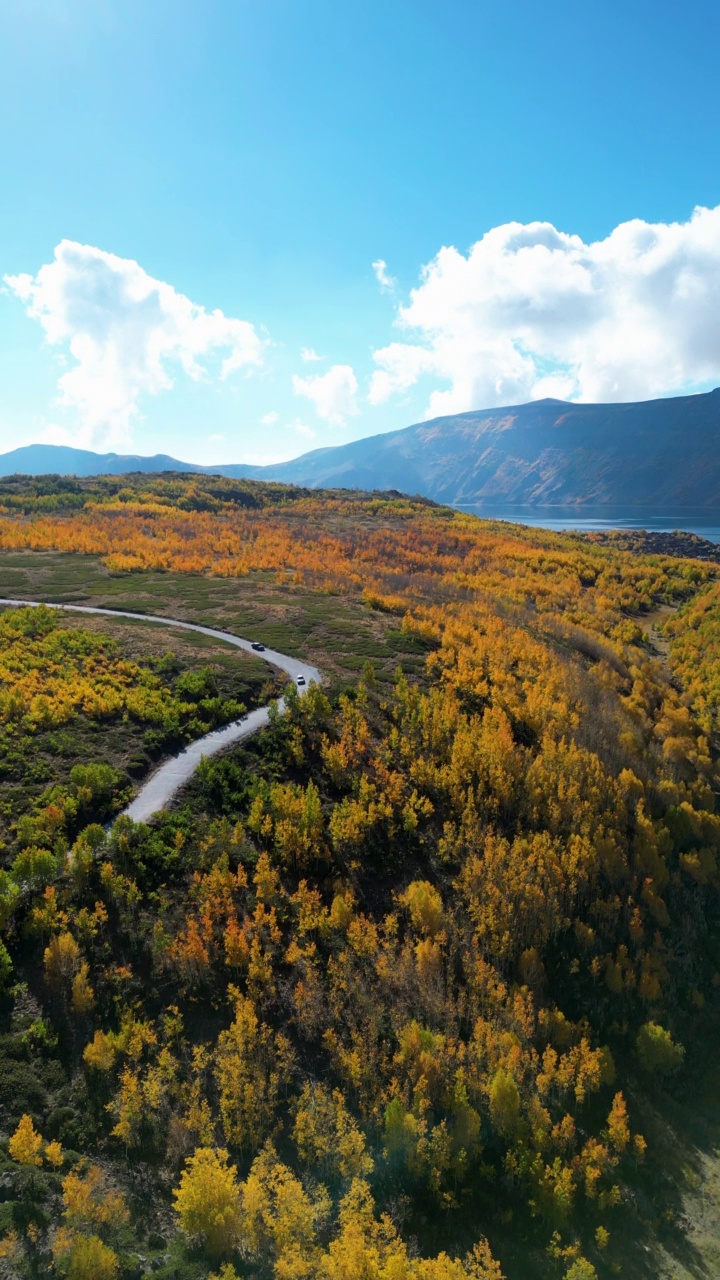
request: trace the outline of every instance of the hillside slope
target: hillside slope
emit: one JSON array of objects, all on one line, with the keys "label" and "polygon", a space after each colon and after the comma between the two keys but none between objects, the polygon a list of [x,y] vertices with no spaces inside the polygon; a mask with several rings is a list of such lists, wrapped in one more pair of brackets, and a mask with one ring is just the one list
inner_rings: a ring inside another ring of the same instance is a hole
[{"label": "hillside slope", "polygon": [[[715,506],[720,500],[720,388],[707,394],[637,403],[602,405],[574,404],[553,400],[437,418],[399,431],[309,453],[294,461],[261,470],[256,476],[310,486],[336,486],[371,489],[398,489],[452,504],[486,501],[536,505],[583,503],[624,505]],[[232,475],[250,474],[233,468]]]}]

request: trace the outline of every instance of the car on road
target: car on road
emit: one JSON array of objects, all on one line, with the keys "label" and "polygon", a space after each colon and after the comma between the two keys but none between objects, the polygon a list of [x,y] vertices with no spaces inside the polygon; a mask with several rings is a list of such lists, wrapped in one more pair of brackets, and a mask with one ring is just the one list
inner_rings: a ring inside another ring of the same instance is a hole
[{"label": "car on road", "polygon": [[303,686],[307,683],[304,675],[301,674],[296,677],[296,682],[298,686]]},{"label": "car on road", "polygon": [[251,643],[251,648],[256,651],[261,652],[265,651],[265,645],[262,643],[257,641]]}]

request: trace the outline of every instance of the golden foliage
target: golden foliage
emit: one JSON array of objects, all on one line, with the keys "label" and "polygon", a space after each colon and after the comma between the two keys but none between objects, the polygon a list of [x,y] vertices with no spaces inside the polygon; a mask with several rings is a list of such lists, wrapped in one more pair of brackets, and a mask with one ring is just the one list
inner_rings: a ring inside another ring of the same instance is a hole
[{"label": "golden foliage", "polygon": [[123,1197],[99,1166],[91,1164],[84,1173],[73,1169],[63,1181],[62,1190],[65,1218],[68,1226],[82,1230],[118,1227],[129,1220],[129,1214]]},{"label": "golden foliage", "polygon": [[293,1135],[302,1162],[318,1169],[322,1177],[334,1173],[347,1178],[367,1176],[373,1171],[373,1160],[366,1151],[365,1137],[348,1111],[340,1090],[330,1091],[320,1084],[314,1087],[307,1083],[298,1100]]},{"label": "golden foliage", "polygon": [[97,1236],[93,1234],[87,1235],[78,1234],[65,1228],[61,1228],[57,1231],[53,1245],[53,1257],[59,1274],[69,1280],[116,1280],[120,1272],[119,1260],[115,1252]]},{"label": "golden foliage", "polygon": [[260,1021],[251,1000],[235,992],[235,1017],[230,1027],[219,1035],[216,1052],[215,1071],[219,1095],[219,1103],[226,1140],[237,1147],[257,1147],[273,1129],[276,1104],[281,1086],[289,1077],[289,1045],[285,1038]]},{"label": "golden foliage", "polygon": [[227,1150],[201,1147],[188,1159],[178,1187],[174,1192],[175,1207],[181,1228],[186,1235],[200,1239],[209,1258],[221,1258],[234,1250],[240,1239],[240,1195],[235,1166],[229,1165]]},{"label": "golden foliage", "polygon": [[43,960],[46,977],[50,985],[58,988],[70,983],[80,973],[80,949],[75,939],[68,930],[53,937],[44,952]]},{"label": "golden foliage", "polygon": [[42,1166],[42,1155],[43,1141],[42,1137],[35,1129],[32,1118],[25,1113],[21,1118],[15,1131],[9,1139],[8,1150],[11,1158],[20,1164],[38,1167]]},{"label": "golden foliage", "polygon": [[65,626],[61,615],[49,609],[11,609],[0,614],[0,724],[19,726],[31,733],[41,728],[66,724],[78,711],[94,720],[109,720],[125,713],[142,722],[159,724],[180,705],[179,699],[173,699],[156,674],[120,656],[117,643],[108,635]]}]

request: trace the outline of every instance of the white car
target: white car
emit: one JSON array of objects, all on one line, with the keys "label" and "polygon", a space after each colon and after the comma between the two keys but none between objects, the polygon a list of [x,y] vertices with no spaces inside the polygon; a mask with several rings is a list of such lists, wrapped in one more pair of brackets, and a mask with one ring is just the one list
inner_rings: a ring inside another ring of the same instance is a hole
[{"label": "white car", "polygon": [[304,675],[301,674],[296,677],[296,682],[298,686],[305,686],[306,680]]}]

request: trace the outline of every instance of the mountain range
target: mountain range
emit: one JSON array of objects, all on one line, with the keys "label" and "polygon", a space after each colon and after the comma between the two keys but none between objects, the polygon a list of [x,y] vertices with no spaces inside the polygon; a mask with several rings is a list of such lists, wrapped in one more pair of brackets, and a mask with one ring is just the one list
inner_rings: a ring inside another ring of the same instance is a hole
[{"label": "mountain range", "polygon": [[310,452],[290,461],[261,467],[242,464],[198,466],[162,454],[150,457],[95,453],[63,446],[35,444],[0,455],[0,474],[61,474],[82,476],[171,470],[286,482],[312,488],[396,489],[450,504],[595,505],[720,507],[720,387],[708,393],[633,403],[578,404],[552,399],[437,418],[384,434]]}]

